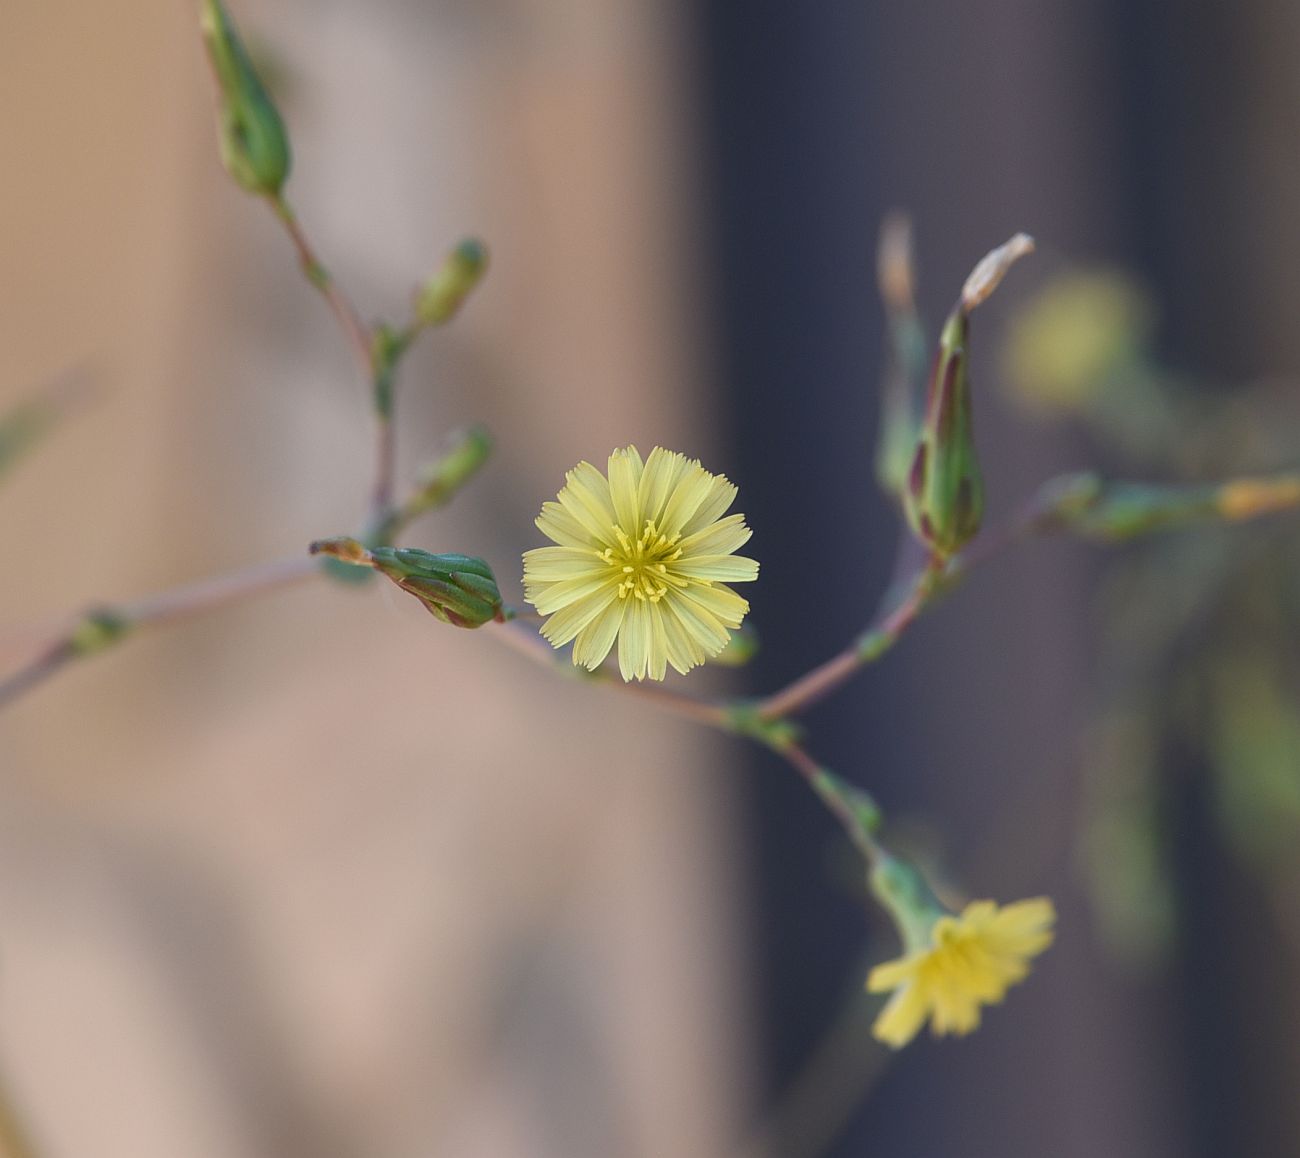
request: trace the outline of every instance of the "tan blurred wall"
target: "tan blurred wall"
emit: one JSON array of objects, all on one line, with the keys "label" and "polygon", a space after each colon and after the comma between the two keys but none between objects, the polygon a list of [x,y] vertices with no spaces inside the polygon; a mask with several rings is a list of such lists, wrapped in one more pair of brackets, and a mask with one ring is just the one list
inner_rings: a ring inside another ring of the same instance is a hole
[{"label": "tan blurred wall", "polygon": [[[748,1054],[736,948],[735,840],[718,771],[726,750],[611,694],[546,677],[478,635],[442,628],[410,602],[320,584],[147,637],[63,676],[0,719],[0,1067],[46,1155],[718,1155],[737,1131]],[[93,384],[95,400],[0,490],[0,520],[11,559],[0,581],[0,664],[13,665],[39,625],[94,598],[128,597],[301,548],[311,538],[354,528],[371,465],[366,401],[324,307],[301,282],[273,221],[220,173],[193,11],[187,3],[15,0],[0,47],[0,400],[6,405],[72,367]],[[413,544],[485,554],[517,600],[518,551],[538,541],[530,519],[572,463],[632,440],[703,452],[701,386],[692,333],[688,145],[678,15],[668,2],[434,5],[278,0],[235,9],[273,47],[298,156],[290,191],[326,258],[369,315],[401,313],[411,288],[463,231],[489,239],[494,272],[462,322],[412,359],[401,400],[404,464],[436,449],[448,427],[486,418],[500,446],[490,473],[455,510],[411,534]]]}]

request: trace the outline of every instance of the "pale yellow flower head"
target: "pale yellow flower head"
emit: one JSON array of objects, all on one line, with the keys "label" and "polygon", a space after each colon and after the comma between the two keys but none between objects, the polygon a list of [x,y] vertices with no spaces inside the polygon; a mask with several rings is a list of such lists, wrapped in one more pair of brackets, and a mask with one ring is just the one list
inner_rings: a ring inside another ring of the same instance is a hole
[{"label": "pale yellow flower head", "polygon": [[969,903],[960,915],[942,914],[934,920],[927,945],[873,969],[866,982],[869,992],[895,991],[874,1023],[873,1034],[896,1050],[911,1041],[929,1017],[934,1034],[967,1034],[979,1026],[981,1006],[1001,1002],[1008,988],[1023,979],[1029,971],[1028,961],[1051,945],[1055,911],[1049,898],[1036,898],[1000,907],[990,900]]},{"label": "pale yellow flower head", "polygon": [[613,451],[608,460],[608,478],[585,460],[572,469],[555,502],[545,502],[535,525],[557,545],[524,552],[525,599],[547,618],[541,634],[557,648],[573,641],[573,663],[594,669],[603,662],[617,640],[620,671],[624,679],[663,679],[668,665],[683,673],[721,652],[749,609],[748,603],[725,584],[757,579],[758,562],[732,554],[751,538],[742,514],[723,517],[738,492],[725,477],[708,473],[699,462],[656,446],[644,462],[634,446]]}]

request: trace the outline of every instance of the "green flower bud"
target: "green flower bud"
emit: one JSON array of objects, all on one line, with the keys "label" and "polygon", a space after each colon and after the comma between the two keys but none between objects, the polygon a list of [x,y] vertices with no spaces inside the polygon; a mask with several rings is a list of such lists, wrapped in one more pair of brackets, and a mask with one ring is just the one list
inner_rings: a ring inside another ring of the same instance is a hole
[{"label": "green flower bud", "polygon": [[904,508],[914,532],[939,556],[949,557],[978,532],[983,512],[983,480],[974,443],[968,375],[967,345],[969,337],[969,317],[959,308],[950,316],[944,328],[928,394],[925,413],[904,492]]},{"label": "green flower bud", "polygon": [[964,285],[962,296],[943,328],[919,434],[904,492],[904,507],[910,526],[936,557],[949,558],[977,534],[983,515],[983,482],[974,441],[968,367],[970,313],[994,291],[1011,265],[1034,247],[1031,239],[1020,233],[979,262]]},{"label": "green flower bud", "polygon": [[484,427],[474,427],[460,434],[452,448],[445,454],[424,468],[417,477],[417,490],[408,504],[413,514],[443,506],[472,478],[488,459],[492,448],[492,439]]},{"label": "green flower bud", "polygon": [[501,597],[492,570],[482,559],[456,554],[433,554],[417,549],[380,547],[371,551],[372,565],[404,590],[418,598],[436,618],[461,628],[477,628],[491,621],[504,621]]},{"label": "green flower bud", "polygon": [[445,323],[454,317],[469,294],[477,285],[486,271],[488,258],[485,246],[477,239],[465,239],[451,252],[438,270],[421,289],[416,300],[415,311],[419,324],[426,326],[437,326]]},{"label": "green flower bud", "polygon": [[277,110],[255,70],[235,26],[220,0],[203,0],[201,27],[220,94],[219,127],[222,160],[229,173],[240,186],[252,193],[277,197],[291,169],[291,153],[287,133]]}]

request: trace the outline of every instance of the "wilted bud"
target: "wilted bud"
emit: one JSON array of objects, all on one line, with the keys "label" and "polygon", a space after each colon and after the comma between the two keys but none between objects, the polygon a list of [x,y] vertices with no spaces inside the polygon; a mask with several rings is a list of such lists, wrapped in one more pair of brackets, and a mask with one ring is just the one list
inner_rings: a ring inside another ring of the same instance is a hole
[{"label": "wilted bud", "polygon": [[484,427],[475,427],[460,433],[451,449],[439,458],[422,469],[417,478],[416,490],[407,504],[408,516],[444,505],[472,478],[488,459],[492,448],[492,439]]},{"label": "wilted bud", "polygon": [[935,922],[948,911],[935,895],[929,883],[913,865],[897,856],[882,850],[873,862],[868,878],[871,891],[893,919],[899,931],[906,952],[916,952],[928,946]]},{"label": "wilted bud", "polygon": [[287,133],[277,110],[255,70],[235,26],[220,0],[203,0],[201,26],[220,95],[219,125],[222,159],[228,171],[238,184],[253,193],[277,198],[290,170],[291,154]]},{"label": "wilted bud", "polygon": [[487,268],[487,251],[483,244],[474,238],[462,241],[447,257],[442,265],[419,292],[415,307],[416,316],[420,324],[427,326],[441,325],[454,317],[467,297],[480,281]]},{"label": "wilted bud", "polygon": [[311,542],[308,553],[324,555],[348,564],[367,567],[374,566],[373,557],[368,549],[361,542],[349,537],[338,537]]},{"label": "wilted bud", "polygon": [[757,654],[760,645],[757,633],[749,623],[745,622],[737,629],[731,632],[730,639],[718,654],[709,658],[708,663],[728,667],[739,667],[745,665]]},{"label": "wilted bud", "polygon": [[501,597],[492,570],[482,559],[456,554],[435,554],[412,548],[376,548],[371,553],[374,566],[404,590],[417,597],[436,618],[458,627],[477,628],[491,621],[504,621]]},{"label": "wilted bud", "polygon": [[979,529],[983,512],[983,482],[974,441],[968,371],[969,313],[992,293],[1012,264],[1033,249],[1033,241],[1020,233],[980,261],[964,285],[961,299],[943,327],[919,435],[904,491],[904,508],[913,530],[937,557],[946,558],[956,553]]}]

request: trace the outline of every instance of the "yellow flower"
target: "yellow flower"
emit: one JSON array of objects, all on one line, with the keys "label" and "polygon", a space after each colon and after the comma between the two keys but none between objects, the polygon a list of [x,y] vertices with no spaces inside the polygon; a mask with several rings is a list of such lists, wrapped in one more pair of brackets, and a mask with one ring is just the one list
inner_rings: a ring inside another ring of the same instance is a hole
[{"label": "yellow flower", "polygon": [[872,969],[866,985],[870,993],[896,990],[874,1023],[873,1035],[895,1049],[903,1047],[915,1036],[929,1016],[934,1034],[967,1034],[979,1026],[981,1005],[1000,1003],[1008,988],[1028,975],[1028,961],[1051,944],[1055,911],[1049,898],[1036,898],[1000,907],[990,900],[969,903],[960,916],[940,915],[934,922],[927,947]]},{"label": "yellow flower", "polygon": [[725,477],[710,474],[696,460],[656,447],[644,463],[635,446],[613,451],[608,460],[608,479],[585,460],[570,471],[556,502],[545,503],[535,525],[557,545],[524,553],[525,599],[548,619],[541,633],[557,648],[573,640],[573,662],[593,670],[604,661],[617,639],[620,671],[624,679],[664,679],[667,664],[684,673],[722,650],[748,610],[749,603],[724,584],[757,579],[758,562],[732,554],[751,538],[742,514],[722,518],[738,491]]}]

